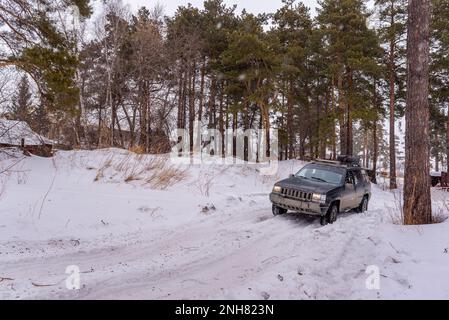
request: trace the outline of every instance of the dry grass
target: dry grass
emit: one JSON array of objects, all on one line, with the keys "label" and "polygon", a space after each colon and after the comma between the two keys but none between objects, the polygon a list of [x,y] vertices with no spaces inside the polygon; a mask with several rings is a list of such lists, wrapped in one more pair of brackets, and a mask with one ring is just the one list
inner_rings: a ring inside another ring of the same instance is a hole
[{"label": "dry grass", "polygon": [[[432,223],[436,224],[441,223],[445,221],[449,218],[449,193],[441,195],[443,197],[436,197],[434,192],[432,195]],[[399,191],[393,193],[394,197],[394,203],[395,207],[388,210],[391,220],[393,224],[401,225],[405,225],[404,213],[403,206],[403,194],[402,189],[397,190]]]},{"label": "dry grass", "polygon": [[155,189],[165,190],[167,188],[174,185],[179,182],[183,181],[187,176],[186,170],[176,167],[169,162],[168,156],[153,156],[129,152],[123,155],[109,155],[98,170],[94,181],[98,181],[107,177],[110,179],[113,178],[117,182],[123,181],[127,183],[138,181],[142,181],[142,185],[147,185]]},{"label": "dry grass", "polygon": [[137,145],[135,146],[133,146],[128,149],[131,152],[137,154],[144,154],[146,153],[144,147]]},{"label": "dry grass", "polygon": [[161,170],[153,172],[149,177],[145,179],[145,183],[156,189],[164,190],[171,186],[172,186],[186,179],[187,175],[187,171],[177,168],[171,167],[167,167]]}]

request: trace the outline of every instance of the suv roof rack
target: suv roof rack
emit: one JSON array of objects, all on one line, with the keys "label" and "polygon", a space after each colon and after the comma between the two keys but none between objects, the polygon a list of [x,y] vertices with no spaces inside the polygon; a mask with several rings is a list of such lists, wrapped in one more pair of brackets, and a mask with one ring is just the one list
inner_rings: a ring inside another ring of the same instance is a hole
[{"label": "suv roof rack", "polygon": [[360,157],[355,156],[351,156],[342,155],[338,156],[337,155],[337,160],[319,159],[319,158],[314,160],[313,162],[326,164],[342,166],[349,167],[356,167],[360,168],[361,167],[360,162]]},{"label": "suv roof rack", "polygon": [[318,159],[314,159],[313,162],[322,163],[332,164],[337,165],[341,165],[341,162],[340,161],[324,159],[316,158]]}]

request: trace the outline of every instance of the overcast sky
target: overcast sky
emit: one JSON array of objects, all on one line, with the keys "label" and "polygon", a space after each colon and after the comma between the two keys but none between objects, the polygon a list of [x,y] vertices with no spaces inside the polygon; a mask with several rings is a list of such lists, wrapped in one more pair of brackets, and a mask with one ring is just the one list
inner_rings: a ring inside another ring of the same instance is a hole
[{"label": "overcast sky", "polygon": [[[249,12],[256,14],[274,12],[283,5],[281,0],[223,0],[229,6],[236,4],[237,6],[237,12],[240,13],[245,8]],[[178,6],[182,5],[186,6],[189,2],[195,7],[203,8],[203,4],[204,0],[159,0],[159,2],[165,9],[164,14],[170,16],[174,14]],[[158,0],[123,0],[123,3],[129,4],[133,10],[133,11],[141,6],[145,6],[149,8],[154,7]],[[314,9],[317,4],[317,0],[303,0],[302,2],[307,6],[311,8],[311,13],[314,14]]]}]

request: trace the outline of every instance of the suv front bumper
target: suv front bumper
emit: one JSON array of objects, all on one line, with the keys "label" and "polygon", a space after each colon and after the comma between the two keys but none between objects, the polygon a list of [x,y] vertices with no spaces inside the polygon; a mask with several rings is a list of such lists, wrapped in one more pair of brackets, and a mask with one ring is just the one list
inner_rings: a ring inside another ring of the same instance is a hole
[{"label": "suv front bumper", "polygon": [[326,204],[322,204],[310,201],[303,201],[290,198],[284,196],[278,193],[270,193],[270,201],[277,206],[281,208],[306,214],[313,215],[317,215],[322,216],[326,214],[329,206]]}]

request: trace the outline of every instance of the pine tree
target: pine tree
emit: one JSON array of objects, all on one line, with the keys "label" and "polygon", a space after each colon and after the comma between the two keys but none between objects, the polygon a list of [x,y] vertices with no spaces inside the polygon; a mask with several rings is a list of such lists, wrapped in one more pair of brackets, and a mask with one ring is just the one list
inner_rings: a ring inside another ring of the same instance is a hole
[{"label": "pine tree", "polygon": [[370,104],[366,98],[367,90],[366,82],[367,82],[366,74],[378,67],[375,57],[379,55],[379,45],[376,33],[368,27],[367,19],[369,15],[362,0],[323,0],[318,3],[322,6],[318,10],[317,20],[320,30],[323,35],[327,53],[330,61],[328,68],[329,72],[336,83],[338,96],[340,143],[340,153],[353,155],[353,124]]},{"label": "pine tree", "polygon": [[[305,154],[305,140],[310,140],[312,126],[312,122],[310,106],[312,81],[311,62],[310,64],[311,56],[312,21],[310,17],[309,9],[302,3],[298,3],[294,0],[284,0],[283,5],[273,16],[273,21],[276,26],[271,32],[272,37],[274,37],[279,44],[277,47],[277,53],[282,61],[280,70],[279,87],[284,96],[283,111],[285,119],[283,126],[286,134],[286,154],[289,158],[293,158],[295,149],[295,144],[299,142],[300,153],[299,155],[302,159]],[[296,140],[299,135],[299,141]]]},{"label": "pine tree", "polygon": [[380,35],[382,42],[387,46],[385,61],[386,59],[387,78],[389,94],[389,126],[390,180],[390,189],[397,189],[396,174],[396,159],[395,136],[395,122],[397,110],[396,106],[399,102],[400,90],[403,86],[402,83],[404,79],[400,66],[405,58],[405,52],[404,39],[406,31],[406,0],[377,0],[375,3],[379,10],[380,30]]},{"label": "pine tree", "polygon": [[12,103],[9,114],[12,119],[21,121],[30,122],[31,116],[32,111],[33,111],[31,98],[32,96],[28,79],[28,75],[23,75],[19,83],[17,92],[12,99]]},{"label": "pine tree", "polygon": [[78,93],[75,82],[75,73],[78,60],[73,48],[75,44],[74,39],[62,31],[60,26],[55,22],[54,17],[67,9],[67,6],[73,6],[77,9],[80,18],[88,17],[91,13],[88,0],[43,1],[39,0],[24,1],[20,0],[1,1],[0,8],[0,68],[14,66],[27,73],[32,77],[42,95],[53,107],[61,109],[70,109],[77,103]]},{"label": "pine tree", "polygon": [[405,224],[427,224],[432,222],[429,170],[429,105],[428,101],[429,85],[429,47],[430,25],[430,0],[409,0],[408,18],[407,59],[407,92],[405,146],[404,204],[403,209]]},{"label": "pine tree", "polygon": [[[432,0],[432,10],[431,33],[432,38],[431,45],[431,64],[430,68],[431,72],[430,77],[432,111],[430,117],[434,133],[431,146],[440,146],[433,150],[433,156],[438,157],[441,163],[442,161],[442,154],[445,153],[446,157],[446,170],[449,170],[449,112],[448,110],[449,98],[449,6],[449,0]],[[446,126],[442,122],[442,114],[446,111]],[[445,141],[445,148],[441,149],[440,141]],[[444,127],[446,127],[445,133],[443,134]]]},{"label": "pine tree", "polygon": [[[236,99],[234,108],[241,113],[244,131],[253,127],[255,114],[259,112],[262,126],[266,131],[265,138],[269,141],[270,118],[269,107],[269,101],[273,99],[274,85],[273,79],[279,64],[274,49],[266,35],[263,31],[262,24],[267,17],[261,16],[255,16],[244,12],[241,17],[240,25],[238,29],[231,34],[229,47],[223,54],[223,62],[226,79],[229,83],[229,91],[240,94],[242,99]],[[244,139],[244,160],[248,160],[249,152],[249,142],[247,136]]]}]

